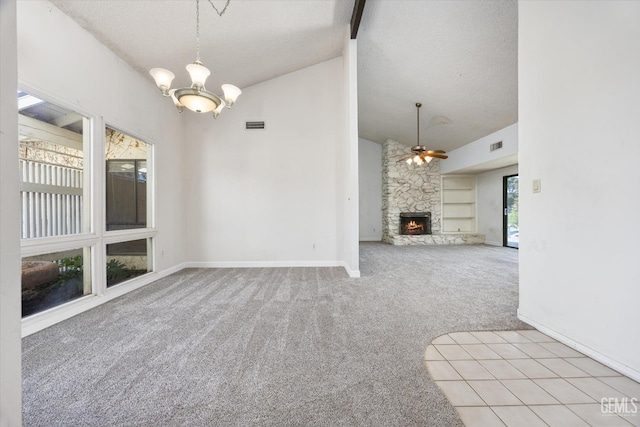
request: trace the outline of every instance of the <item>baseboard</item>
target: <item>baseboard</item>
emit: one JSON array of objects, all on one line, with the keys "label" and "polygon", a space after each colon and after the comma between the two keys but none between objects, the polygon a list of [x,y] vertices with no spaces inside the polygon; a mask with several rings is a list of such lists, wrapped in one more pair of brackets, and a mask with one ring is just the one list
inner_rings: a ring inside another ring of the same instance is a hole
[{"label": "baseboard", "polygon": [[188,262],[184,264],[184,268],[255,268],[300,267],[343,267],[349,276],[355,278],[359,278],[360,274],[359,270],[353,270],[343,261],[339,261],[334,261],[228,261],[206,262]]},{"label": "baseboard", "polygon": [[485,244],[488,245],[493,246],[497,246],[502,247],[504,243],[500,242],[485,241]]},{"label": "baseboard", "polygon": [[348,264],[346,262],[342,261],[341,263],[344,268],[349,276],[349,277],[354,278],[360,278],[360,271],[358,270],[352,270]]},{"label": "baseboard", "polygon": [[636,370],[613,359],[562,334],[555,331],[520,313],[518,308],[517,316],[520,320],[536,328],[541,332],[574,349],[609,367],[634,380],[640,382],[640,371]]},{"label": "baseboard", "polygon": [[180,264],[161,271],[149,273],[110,289],[103,295],[89,295],[61,305],[46,311],[32,315],[22,320],[21,334],[23,338],[60,322],[68,319],[98,306],[132,291],[140,288],[160,279],[168,276],[185,268],[184,264]]}]

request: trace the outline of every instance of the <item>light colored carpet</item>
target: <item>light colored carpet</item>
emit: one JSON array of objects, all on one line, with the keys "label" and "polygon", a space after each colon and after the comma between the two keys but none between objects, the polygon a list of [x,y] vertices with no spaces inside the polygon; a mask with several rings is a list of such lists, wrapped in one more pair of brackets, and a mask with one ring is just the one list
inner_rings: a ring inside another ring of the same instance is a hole
[{"label": "light colored carpet", "polygon": [[342,268],[187,269],[24,339],[23,366],[24,424],[28,426],[105,426],[314,425],[329,426],[352,425],[397,426],[417,425],[450,426],[461,425],[456,413],[427,373],[423,354],[432,338],[454,331],[521,329],[527,327],[516,319],[518,271],[516,250],[485,246],[391,246],[379,243],[362,243],[361,248],[361,279],[349,279]]}]

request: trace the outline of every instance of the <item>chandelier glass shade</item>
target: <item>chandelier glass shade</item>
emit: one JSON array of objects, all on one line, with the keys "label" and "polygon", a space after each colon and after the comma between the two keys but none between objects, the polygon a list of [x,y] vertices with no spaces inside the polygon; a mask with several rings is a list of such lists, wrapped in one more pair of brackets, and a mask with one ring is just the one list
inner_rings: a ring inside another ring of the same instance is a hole
[{"label": "chandelier glass shade", "polygon": [[163,96],[171,98],[178,109],[181,113],[185,107],[186,108],[197,113],[207,113],[212,112],[215,119],[224,108],[231,108],[241,93],[239,88],[230,84],[223,84],[221,87],[223,91],[223,96],[220,96],[207,90],[205,86],[206,80],[211,74],[210,70],[200,61],[199,30],[199,0],[196,0],[196,42],[197,46],[196,61],[186,66],[188,72],[192,83],[190,87],[171,89],[171,84],[175,76],[171,71],[161,68],[154,68],[150,70],[150,74],[154,79]]}]

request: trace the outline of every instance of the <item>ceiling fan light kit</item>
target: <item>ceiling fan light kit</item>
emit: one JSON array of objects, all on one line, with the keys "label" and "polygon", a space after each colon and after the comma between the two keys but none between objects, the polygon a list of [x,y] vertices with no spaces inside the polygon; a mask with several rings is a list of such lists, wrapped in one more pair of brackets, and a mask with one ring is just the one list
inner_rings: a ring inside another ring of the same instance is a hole
[{"label": "ceiling fan light kit", "polygon": [[[420,119],[419,114],[419,110],[422,105],[420,102],[416,103],[417,115],[417,136],[416,145],[411,148],[412,154],[402,158],[398,162],[405,161],[409,166],[413,163],[419,166],[430,163],[434,158],[447,159],[448,157],[443,150],[427,150],[426,146],[420,144],[420,127],[419,123]],[[435,116],[431,119],[429,127],[434,125],[447,124],[451,123],[451,120],[443,116]]]},{"label": "ceiling fan light kit", "polygon": [[[231,108],[241,93],[239,88],[230,84],[225,84],[221,86],[224,95],[222,97],[206,90],[205,85],[206,80],[211,74],[210,70],[204,66],[200,59],[199,26],[199,0],[196,0],[196,58],[195,62],[186,66],[192,82],[190,87],[174,89],[170,88],[175,75],[169,70],[158,68],[151,69],[150,73],[159,89],[164,97],[170,97],[179,111],[182,112],[185,108],[198,113],[205,113],[212,112],[214,118],[218,117],[224,107]],[[221,12],[212,4],[218,15],[222,16],[226,10],[230,0],[228,0],[225,7]]]}]

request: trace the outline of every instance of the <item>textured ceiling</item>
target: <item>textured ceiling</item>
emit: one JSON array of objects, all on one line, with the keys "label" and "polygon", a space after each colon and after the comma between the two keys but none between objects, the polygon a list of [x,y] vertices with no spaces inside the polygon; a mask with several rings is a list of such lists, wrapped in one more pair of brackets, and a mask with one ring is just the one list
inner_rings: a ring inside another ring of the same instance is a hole
[{"label": "textured ceiling", "polygon": [[[380,143],[389,138],[414,146],[416,139],[416,102],[421,102],[421,143],[431,148],[449,151],[517,122],[517,1],[445,1],[374,0],[367,2],[358,38],[359,129],[361,137]],[[428,128],[430,118],[440,114],[451,119],[452,123]]]},{"label": "textured ceiling", "polygon": [[[495,1],[367,0],[358,36],[359,133],[361,137],[381,143],[389,137],[412,146],[416,140],[415,102],[421,102],[421,142],[430,148],[451,150],[517,122],[517,1]],[[215,92],[221,83],[231,83],[243,88],[341,55],[345,35],[353,8],[353,0],[232,0],[223,18],[217,15],[207,0],[200,0],[201,61],[213,72],[206,85]],[[119,56],[149,79],[148,70],[154,67],[168,68],[176,74],[174,86],[191,84],[184,66],[195,59],[195,1],[135,0],[52,0],[53,4],[75,20]],[[430,118],[440,114],[451,119],[453,123],[427,128]],[[211,0],[221,10],[226,0]]]},{"label": "textured ceiling", "polygon": [[[201,61],[212,71],[206,86],[217,93],[222,83],[230,83],[243,88],[341,55],[345,36],[353,6],[352,1],[330,0],[232,0],[224,15],[219,17],[207,0],[200,0],[200,35]],[[175,73],[174,87],[191,84],[185,66],[196,59],[196,2],[188,0],[169,1],[163,0],[51,0],[52,3],[72,18],[129,64],[152,81],[149,69],[159,67],[169,69]],[[220,11],[225,6],[226,0],[211,0]]]}]

